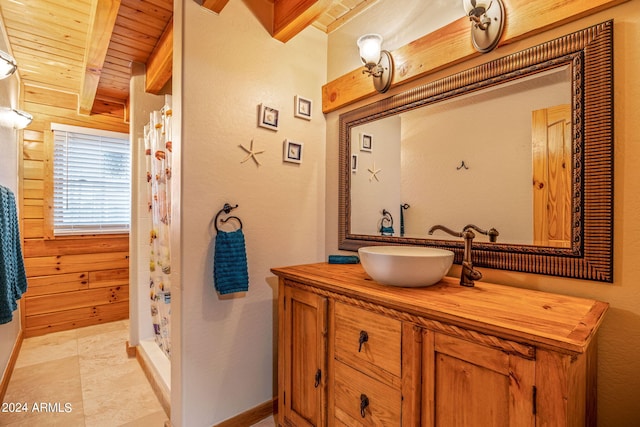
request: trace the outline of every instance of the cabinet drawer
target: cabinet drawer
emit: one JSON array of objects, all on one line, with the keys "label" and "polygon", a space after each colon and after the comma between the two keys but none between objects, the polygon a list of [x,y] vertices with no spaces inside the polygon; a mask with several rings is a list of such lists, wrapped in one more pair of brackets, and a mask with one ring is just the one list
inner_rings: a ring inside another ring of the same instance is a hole
[{"label": "cabinet drawer", "polygon": [[[401,321],[390,318],[342,303],[335,303],[335,358],[361,370],[365,371],[378,378],[386,378],[388,382],[396,382],[388,378],[390,373],[395,378],[401,378],[401,347],[402,325]],[[364,342],[360,345],[361,337]]]},{"label": "cabinet drawer", "polygon": [[[335,362],[335,392],[335,418],[338,424],[342,423],[349,426],[359,425],[364,426],[400,426],[402,397],[400,391],[373,379],[362,373],[340,362]],[[362,409],[362,399],[366,400],[366,406]]]}]

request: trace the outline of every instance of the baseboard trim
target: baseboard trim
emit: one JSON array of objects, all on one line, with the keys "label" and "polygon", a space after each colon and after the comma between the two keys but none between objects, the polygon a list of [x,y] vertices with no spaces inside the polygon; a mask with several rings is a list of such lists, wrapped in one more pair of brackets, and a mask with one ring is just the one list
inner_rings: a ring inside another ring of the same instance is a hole
[{"label": "baseboard trim", "polygon": [[135,358],[137,355],[137,347],[135,346],[131,346],[129,341],[127,340],[125,345],[126,351],[128,358]]},{"label": "baseboard trim", "polygon": [[237,415],[214,426],[215,427],[248,427],[277,412],[277,398],[274,398],[247,411]]},{"label": "baseboard trim", "polygon": [[18,357],[24,337],[22,329],[21,328],[16,338],[16,341],[13,348],[6,368],[3,373],[2,380],[0,383],[0,402],[3,402],[8,386],[10,380]]},{"label": "baseboard trim", "polygon": [[[148,361],[143,354],[145,352],[136,349],[135,356],[151,386],[166,414],[169,419],[171,416],[170,392],[158,380],[152,372]],[[132,348],[127,345],[127,354],[130,354],[129,349]]]}]

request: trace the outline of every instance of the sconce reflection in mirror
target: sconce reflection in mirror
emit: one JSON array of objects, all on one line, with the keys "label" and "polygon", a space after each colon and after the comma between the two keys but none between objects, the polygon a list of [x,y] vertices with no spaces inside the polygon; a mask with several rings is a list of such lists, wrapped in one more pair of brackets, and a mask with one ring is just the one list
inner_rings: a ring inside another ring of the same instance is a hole
[{"label": "sconce reflection in mirror", "polygon": [[472,42],[475,49],[482,53],[486,53],[492,50],[496,47],[504,29],[504,7],[501,0],[463,0],[463,6],[466,13],[472,22],[471,31]]},{"label": "sconce reflection in mirror", "polygon": [[373,79],[374,87],[378,92],[383,93],[387,91],[390,87],[393,75],[393,59],[390,52],[381,49],[383,38],[377,34],[367,34],[362,36],[356,41],[359,48],[360,57],[365,67],[364,73],[369,74]]},{"label": "sconce reflection in mirror", "polygon": [[6,78],[10,76],[15,72],[17,68],[17,64],[14,58],[9,54],[5,52],[0,50],[0,79]]}]

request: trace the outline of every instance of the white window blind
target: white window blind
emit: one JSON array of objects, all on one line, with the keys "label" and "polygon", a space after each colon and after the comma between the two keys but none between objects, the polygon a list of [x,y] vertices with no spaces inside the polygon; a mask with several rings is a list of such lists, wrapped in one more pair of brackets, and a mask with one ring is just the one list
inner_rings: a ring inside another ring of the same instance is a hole
[{"label": "white window blind", "polygon": [[52,124],[54,135],[54,235],[77,234],[113,233],[129,232],[130,225],[130,146],[127,134]]}]

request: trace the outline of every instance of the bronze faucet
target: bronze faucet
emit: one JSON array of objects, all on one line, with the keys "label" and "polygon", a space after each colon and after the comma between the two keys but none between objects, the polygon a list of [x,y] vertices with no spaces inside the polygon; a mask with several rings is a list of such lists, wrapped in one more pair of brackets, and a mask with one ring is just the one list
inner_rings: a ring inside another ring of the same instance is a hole
[{"label": "bronze faucet", "polygon": [[481,229],[477,226],[473,224],[467,224],[462,230],[466,230],[470,228],[473,229],[478,232],[489,237],[489,241],[493,243],[497,242],[497,237],[499,236],[499,232],[494,228],[490,228],[489,230],[483,230]]},{"label": "bronze faucet", "polygon": [[464,251],[460,281],[460,286],[473,287],[474,285],[474,281],[482,279],[482,273],[479,271],[473,268],[471,252],[472,254],[472,244],[475,234],[471,228],[475,227],[470,224],[464,228],[462,232],[457,232],[452,230],[447,227],[440,225],[433,226],[427,233],[431,236],[435,230],[441,230],[453,236],[464,238]]}]

